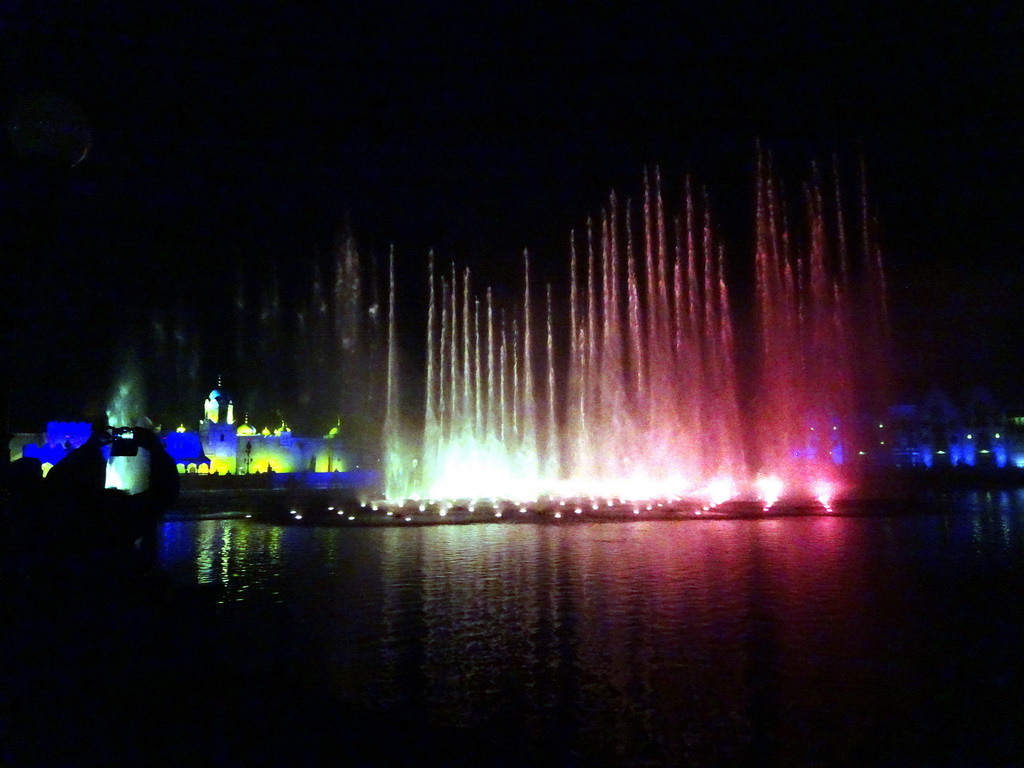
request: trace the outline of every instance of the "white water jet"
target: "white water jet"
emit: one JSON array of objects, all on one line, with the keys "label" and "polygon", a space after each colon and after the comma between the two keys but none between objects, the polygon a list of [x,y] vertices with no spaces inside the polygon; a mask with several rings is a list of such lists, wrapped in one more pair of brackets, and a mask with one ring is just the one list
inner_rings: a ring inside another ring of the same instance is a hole
[{"label": "white water jet", "polygon": [[[124,365],[117,379],[106,410],[108,425],[113,428],[124,428],[140,426],[147,427],[151,426],[145,416],[145,391],[142,376],[137,364],[133,361]],[[149,466],[149,451],[140,448],[134,456],[109,456],[106,468],[105,487],[121,489],[131,494],[140,493],[148,488]]]},{"label": "white water jet", "polygon": [[[737,331],[725,271],[724,247],[714,234],[706,192],[696,201],[687,182],[683,209],[670,232],[657,171],[645,176],[639,233],[634,231],[633,207],[612,197],[597,223],[587,222],[585,258],[578,258],[575,235],[570,238],[568,340],[556,344],[549,292],[544,318],[532,317],[529,259],[524,253],[524,282],[519,307],[502,307],[496,329],[490,288],[486,294],[486,327],[466,269],[460,285],[456,268],[437,296],[431,260],[424,443],[417,455],[423,470],[413,487],[387,486],[388,497],[536,499],[546,495],[586,495],[636,499],[682,495],[719,500],[725,487],[763,498],[765,487],[810,495],[822,482],[837,483],[854,447],[864,443],[859,422],[885,384],[886,298],[879,251],[865,221],[861,260],[851,260],[837,193],[833,211],[828,212],[817,176],[805,189],[806,215],[800,236],[795,235],[766,159],[758,168],[755,229],[752,345]],[[563,365],[555,362],[555,348],[565,349]],[[544,359],[544,377],[535,378],[534,368]]]}]

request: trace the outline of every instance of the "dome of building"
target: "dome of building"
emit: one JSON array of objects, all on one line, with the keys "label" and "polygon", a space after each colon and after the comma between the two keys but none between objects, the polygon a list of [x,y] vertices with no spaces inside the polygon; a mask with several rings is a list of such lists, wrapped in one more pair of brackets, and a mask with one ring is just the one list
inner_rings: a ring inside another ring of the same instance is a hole
[{"label": "dome of building", "polygon": [[210,393],[204,404],[205,420],[213,424],[223,424],[230,425],[234,424],[233,401],[229,394],[222,390],[219,378],[218,385]]},{"label": "dome of building", "polygon": [[247,423],[244,423],[238,427],[236,431],[236,435],[241,436],[252,436],[257,434],[257,430],[253,427]]},{"label": "dome of building", "polygon": [[224,402],[226,403],[233,402],[233,398],[230,393],[219,387],[211,390],[207,399],[210,401],[219,402]]},{"label": "dome of building", "polygon": [[264,428],[261,433],[264,436],[270,436],[271,432],[268,427],[264,427]]},{"label": "dome of building", "polygon": [[327,438],[334,438],[338,436],[340,430],[338,426],[333,426],[325,436]]},{"label": "dome of building", "polygon": [[217,376],[217,383],[216,387],[212,389],[207,399],[211,401],[216,401],[223,398],[226,401],[232,401],[230,394],[223,389],[222,384],[221,377]]}]

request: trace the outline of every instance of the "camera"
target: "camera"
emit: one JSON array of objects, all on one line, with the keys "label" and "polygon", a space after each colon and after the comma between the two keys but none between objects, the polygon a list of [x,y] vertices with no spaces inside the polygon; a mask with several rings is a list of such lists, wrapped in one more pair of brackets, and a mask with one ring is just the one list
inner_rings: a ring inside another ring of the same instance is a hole
[{"label": "camera", "polygon": [[138,453],[138,444],[135,439],[133,428],[115,428],[111,430],[112,439],[110,456],[115,457],[121,457],[136,456]]}]

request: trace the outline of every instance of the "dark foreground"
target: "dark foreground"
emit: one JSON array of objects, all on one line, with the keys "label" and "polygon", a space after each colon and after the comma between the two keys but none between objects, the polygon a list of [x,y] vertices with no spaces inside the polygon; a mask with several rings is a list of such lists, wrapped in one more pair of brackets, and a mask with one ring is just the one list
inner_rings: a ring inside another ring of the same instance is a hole
[{"label": "dark foreground", "polygon": [[1024,493],[960,496],[946,514],[627,522],[615,525],[281,526],[246,520],[197,520],[164,525],[158,573],[144,578],[60,564],[31,579],[7,574],[0,586],[0,766],[624,765],[641,766],[1024,766],[1019,724],[1024,722],[1024,625]]},{"label": "dark foreground", "polygon": [[429,725],[421,716],[401,707],[370,707],[324,694],[283,670],[287,664],[252,667],[252,653],[262,640],[253,636],[253,647],[228,647],[224,642],[223,590],[213,585],[177,589],[160,578],[116,586],[97,582],[48,584],[4,598],[0,706],[0,764],[6,768],[25,766],[310,766],[517,765],[563,762],[556,743],[547,746],[534,742],[526,746],[498,721],[485,733]]}]

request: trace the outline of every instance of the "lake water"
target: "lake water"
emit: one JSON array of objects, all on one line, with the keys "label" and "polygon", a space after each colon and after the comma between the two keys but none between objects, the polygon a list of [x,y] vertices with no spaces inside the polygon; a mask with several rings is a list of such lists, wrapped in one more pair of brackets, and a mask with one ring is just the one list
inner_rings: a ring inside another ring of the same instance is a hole
[{"label": "lake water", "polygon": [[240,677],[286,687],[289,701],[345,702],[363,712],[382,713],[398,725],[387,737],[401,743],[403,727],[415,731],[415,748],[427,751],[464,738],[480,762],[635,765],[983,765],[1024,763],[1024,492],[992,492],[957,496],[952,515],[535,525],[507,524],[403,528],[274,527],[239,521],[176,522],[165,525],[161,564],[175,586],[208,591],[217,629],[208,636]]},{"label": "lake water", "polygon": [[952,514],[608,523],[496,524],[402,528],[277,527],[240,520],[170,522],[163,526],[159,576],[142,585],[60,578],[48,586],[6,582],[0,662],[0,766],[101,765],[358,765],[927,766],[1024,765],[1024,492],[994,492],[935,499]]}]

